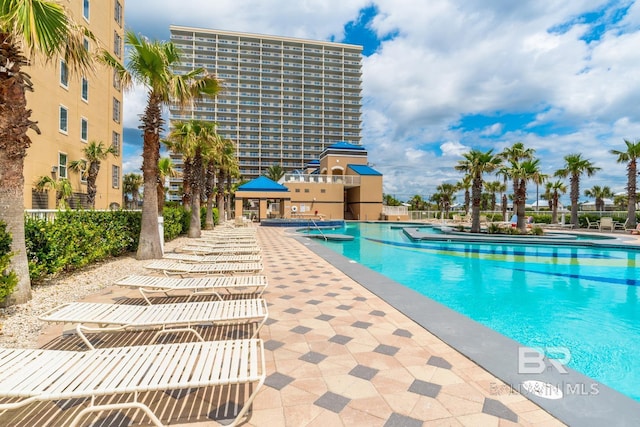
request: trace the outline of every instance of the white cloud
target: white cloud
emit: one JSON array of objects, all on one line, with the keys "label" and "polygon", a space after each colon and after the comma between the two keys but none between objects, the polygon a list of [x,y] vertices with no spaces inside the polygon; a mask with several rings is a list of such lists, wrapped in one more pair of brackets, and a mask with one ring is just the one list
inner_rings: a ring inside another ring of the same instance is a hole
[{"label": "white cloud", "polygon": [[[375,54],[363,59],[363,141],[369,152],[370,161],[384,174],[385,192],[408,198],[415,194],[430,194],[438,183],[457,181],[461,176],[452,169],[461,153],[471,148],[500,150],[518,140],[536,149],[545,171],[551,173],[562,165],[563,155],[579,151],[604,169],[593,178],[584,178],[583,189],[597,183],[617,189],[625,186],[626,174],[623,165],[617,164],[609,149],[622,148],[623,138],[640,138],[640,75],[634,70],[640,61],[640,4],[633,2],[626,17],[599,40],[588,43],[581,39],[590,29],[579,16],[615,3],[604,0],[574,0],[567,2],[528,0],[430,0],[427,4],[417,0],[311,0],[296,2],[281,0],[223,0],[213,3],[192,0],[156,1],[151,13],[147,1],[129,0],[126,6],[128,25],[138,32],[156,37],[168,38],[168,24],[174,24],[317,39],[341,39],[344,24],[357,18],[360,9],[373,3],[380,12],[371,25],[380,37],[394,36],[383,42]],[[147,94],[136,91],[125,98],[125,123],[136,123]],[[481,125],[475,130],[460,129],[461,118],[467,115],[496,116],[495,122]],[[499,117],[504,114],[531,115],[532,119],[515,130]],[[552,130],[542,135],[538,133],[542,127]]]}]

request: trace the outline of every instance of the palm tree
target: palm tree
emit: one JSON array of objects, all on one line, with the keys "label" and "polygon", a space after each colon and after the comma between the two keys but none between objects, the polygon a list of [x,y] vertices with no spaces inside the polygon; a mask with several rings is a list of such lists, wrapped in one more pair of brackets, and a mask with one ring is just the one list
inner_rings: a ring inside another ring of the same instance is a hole
[{"label": "palm tree", "polygon": [[539,209],[539,202],[540,198],[539,193],[539,186],[545,182],[549,178],[549,174],[544,174],[539,170],[533,174],[533,175],[531,179],[536,185],[536,209],[534,210],[538,211]]},{"label": "palm tree", "polygon": [[101,161],[106,160],[109,154],[116,155],[117,151],[113,146],[105,147],[103,141],[90,141],[83,149],[86,159],[77,160],[70,162],[69,169],[81,173],[85,176],[87,184],[87,203],[91,209],[95,207],[95,198],[97,191],[96,184],[97,178],[100,168]]},{"label": "palm tree", "polygon": [[473,149],[467,153],[463,154],[464,160],[460,160],[455,167],[456,170],[464,172],[472,177],[472,195],[471,193],[472,218],[471,233],[480,233],[480,206],[483,184],[482,174],[492,172],[501,164],[502,160],[500,157],[493,154],[493,150],[488,150],[487,152],[483,152]]},{"label": "palm tree", "polygon": [[191,209],[191,219],[188,236],[192,238],[200,237],[201,233],[200,205],[202,189],[204,186],[204,159],[209,157],[211,151],[217,150],[219,138],[216,132],[214,123],[194,120],[183,122],[178,122],[174,123],[174,128],[169,135],[166,142],[174,152],[179,152],[186,160],[191,162],[190,187],[192,192],[190,205]]},{"label": "palm tree", "polygon": [[67,209],[69,206],[67,201],[72,196],[73,192],[72,186],[69,180],[65,178],[63,178],[56,180],[48,176],[41,176],[34,184],[36,191],[45,191],[49,189],[55,190],[56,194],[56,207],[59,209]]},{"label": "palm tree", "polygon": [[91,53],[85,49],[83,42],[85,38],[96,39],[86,28],[75,23],[59,3],[46,0],[3,0],[0,5],[0,220],[6,223],[7,232],[12,236],[10,268],[18,277],[18,282],[13,293],[2,302],[6,306],[23,303],[31,299],[31,287],[24,235],[24,159],[31,142],[26,132],[30,129],[40,134],[35,122],[30,119],[31,111],[27,106],[25,93],[34,89],[32,79],[22,70],[34,59],[50,60],[62,56],[72,73],[88,72],[93,64]]},{"label": "palm tree", "polygon": [[[124,202],[125,206],[130,209],[138,207],[139,193],[144,181],[140,174],[133,173],[129,173],[124,175],[123,180],[123,195],[125,199]],[[132,196],[131,203],[128,203],[127,196],[129,194]]]},{"label": "palm tree", "polygon": [[137,253],[137,259],[161,258],[162,250],[158,228],[158,207],[157,194],[158,166],[160,146],[160,135],[163,129],[162,106],[170,103],[174,103],[184,107],[191,101],[207,95],[212,96],[217,94],[221,88],[219,82],[215,77],[211,76],[202,68],[196,68],[185,73],[178,73],[175,68],[182,64],[176,48],[172,42],[151,41],[128,30],[124,38],[129,47],[126,67],[119,63],[117,59],[107,52],[103,54],[102,61],[115,69],[124,89],[131,88],[134,82],[144,85],[148,89],[147,104],[141,118],[143,134],[143,161],[142,166],[144,187],[141,231]]},{"label": "palm tree", "polygon": [[420,195],[416,194],[407,202],[410,204],[412,209],[415,210],[419,211],[424,210],[424,207],[425,203],[423,199]]},{"label": "palm tree", "polygon": [[[226,218],[231,218],[231,182],[233,178],[239,178],[240,174],[239,167],[236,155],[236,147],[234,142],[229,139],[223,139],[219,159],[219,173],[217,181],[217,199],[216,203],[218,210],[220,219],[225,217],[225,204],[226,206]],[[226,192],[224,186],[226,180]],[[225,195],[228,201],[225,203]]]},{"label": "palm tree", "polygon": [[285,171],[280,164],[274,164],[270,166],[267,169],[265,176],[274,181],[277,182],[284,176],[285,172]]},{"label": "palm tree", "polygon": [[165,182],[166,178],[178,176],[178,173],[174,166],[172,159],[169,157],[163,157],[159,159],[158,166],[157,199],[158,197],[158,214],[162,216],[165,200]]},{"label": "palm tree", "polygon": [[578,227],[578,199],[580,194],[579,187],[580,177],[583,173],[590,177],[594,175],[600,168],[595,166],[590,160],[582,158],[582,154],[569,154],[564,157],[565,164],[563,168],[556,171],[554,175],[563,178],[570,177],[571,218],[571,223],[574,227]]},{"label": "palm tree", "polygon": [[[532,159],[536,149],[526,148],[522,142],[516,142],[510,147],[505,148],[499,155],[503,160],[509,164],[520,162],[522,160]],[[505,183],[508,177],[512,179],[513,183],[513,192],[514,196],[513,201],[513,212],[517,213],[517,206],[518,200],[515,196],[517,184],[517,178],[512,176],[504,175]]]},{"label": "palm tree", "polygon": [[604,198],[609,198],[613,197],[613,193],[608,186],[600,187],[599,185],[595,185],[590,189],[585,190],[584,195],[588,197],[591,197],[595,199],[595,207],[596,211],[600,211],[601,212],[605,210],[605,205]]},{"label": "palm tree", "polygon": [[637,160],[640,155],[640,140],[632,142],[625,139],[626,151],[611,150],[610,153],[617,156],[617,163],[627,163],[627,193],[628,198],[627,205],[627,227],[632,228],[636,228],[636,210],[637,196],[636,192],[637,188],[636,184],[637,168]]},{"label": "palm tree", "polygon": [[566,193],[567,189],[566,185],[560,180],[555,181],[546,183],[546,190],[545,194],[549,193],[548,194],[548,199],[550,203],[550,208],[552,212],[552,217],[551,221],[554,225],[558,223],[557,214],[559,203],[559,198],[560,194]]},{"label": "palm tree", "polygon": [[464,190],[464,206],[465,214],[469,215],[468,214],[470,205],[470,192],[472,181],[471,175],[467,174],[457,183],[458,190]]},{"label": "palm tree", "polygon": [[390,206],[400,206],[402,203],[393,196],[389,194],[383,194],[383,205]]},{"label": "palm tree", "polygon": [[448,217],[451,204],[455,199],[455,195],[454,195],[457,190],[457,185],[452,184],[448,183],[444,183],[436,187],[436,192],[431,196],[431,200],[435,202],[443,213],[443,218]]},{"label": "palm tree", "polygon": [[491,202],[490,210],[495,211],[496,205],[497,204],[496,193],[500,193],[506,191],[506,185],[499,181],[492,181],[484,184],[486,191],[490,193],[490,204]]},{"label": "palm tree", "polygon": [[516,190],[514,194],[514,206],[516,206],[517,222],[517,227],[523,235],[527,232],[525,219],[526,187],[528,181],[534,181],[535,177],[540,173],[539,168],[539,159],[529,159],[519,162],[511,162],[510,174],[516,181]]}]

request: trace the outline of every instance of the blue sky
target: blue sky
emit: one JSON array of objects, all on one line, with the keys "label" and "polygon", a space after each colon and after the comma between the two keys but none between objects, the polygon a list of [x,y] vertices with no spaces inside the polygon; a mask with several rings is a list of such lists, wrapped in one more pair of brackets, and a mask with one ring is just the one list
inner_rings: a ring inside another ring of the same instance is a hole
[{"label": "blue sky", "polygon": [[[625,191],[626,171],[608,151],[625,147],[623,139],[640,140],[640,74],[635,69],[640,60],[640,5],[634,0],[605,1],[503,0],[377,0],[310,0],[295,2],[283,0],[156,1],[151,12],[145,0],[127,0],[125,15],[126,27],[154,39],[168,40],[170,24],[336,41],[363,45],[363,142],[376,169],[384,174],[384,191],[404,201],[417,194],[428,198],[441,182],[455,183],[462,177],[453,168],[463,153],[473,148],[498,151],[518,141],[535,150],[544,172],[550,175],[562,166],[562,156],[579,152],[603,169],[592,178],[583,178],[581,189],[607,184],[614,192]],[[145,92],[139,88],[125,95],[125,172],[138,171],[140,163],[140,143],[137,116],[144,110]],[[528,200],[535,200],[535,188],[531,185]]]}]

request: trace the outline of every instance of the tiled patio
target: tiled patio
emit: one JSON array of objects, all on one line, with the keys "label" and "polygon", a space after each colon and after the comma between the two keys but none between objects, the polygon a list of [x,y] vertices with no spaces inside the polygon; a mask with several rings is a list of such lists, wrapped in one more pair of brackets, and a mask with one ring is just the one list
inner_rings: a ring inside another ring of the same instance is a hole
[{"label": "tiled patio", "polygon": [[[557,426],[564,425],[522,395],[509,392],[502,382],[447,345],[287,235],[288,231],[278,228],[258,227],[258,238],[263,250],[265,269],[270,285],[264,295],[269,304],[270,317],[260,334],[265,344],[267,375],[265,385],[256,398],[248,426],[384,426],[389,427],[434,426]],[[166,424],[187,426],[210,426],[229,423],[226,402],[241,402],[249,389],[229,387],[218,390],[198,389],[178,393],[152,392],[143,398]],[[82,406],[82,401],[34,404],[9,418],[0,417],[1,425],[67,425],[74,406]],[[95,417],[83,420],[93,426],[143,425],[149,421],[131,410],[125,413],[105,414],[97,424]],[[62,326],[53,326],[42,336],[41,345],[51,348],[74,348],[80,344],[76,337],[61,338]],[[137,293],[113,286],[90,300],[136,303]],[[203,328],[204,339],[220,339],[246,334],[246,329],[228,328]],[[149,333],[129,333],[104,339],[103,345],[121,345],[126,341],[140,343],[149,338]]]}]

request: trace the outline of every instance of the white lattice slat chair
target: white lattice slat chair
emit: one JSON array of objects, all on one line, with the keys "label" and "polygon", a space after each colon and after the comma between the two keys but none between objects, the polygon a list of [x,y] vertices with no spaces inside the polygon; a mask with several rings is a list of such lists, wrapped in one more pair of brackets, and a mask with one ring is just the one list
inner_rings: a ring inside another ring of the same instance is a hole
[{"label": "white lattice slat chair", "polygon": [[260,273],[263,269],[263,264],[258,262],[236,263],[190,263],[168,260],[158,260],[144,266],[146,268],[152,270],[160,271],[167,275],[214,275],[237,274]]},{"label": "white lattice slat chair", "polygon": [[[244,417],[265,380],[265,367],[263,341],[259,339],[234,340],[123,347],[91,350],[85,352],[33,349],[0,349],[0,364],[4,367],[0,372],[0,397],[9,398],[12,402],[0,403],[0,412],[19,408],[34,402],[89,398],[89,406],[78,412],[70,426],[76,427],[84,416],[93,412],[132,409],[141,409],[157,427],[164,425],[151,409],[140,400],[140,393],[217,386],[256,384],[231,425],[236,426]],[[114,395],[128,396],[127,401],[111,404],[96,404],[96,397]]]},{"label": "white lattice slat chair", "polygon": [[242,255],[232,254],[197,255],[193,254],[177,253],[166,253],[163,257],[163,259],[177,260],[179,261],[193,263],[203,263],[234,262],[258,262],[262,261],[262,256],[258,254],[246,254]]},{"label": "white lattice slat chair", "polygon": [[201,245],[186,245],[175,249],[176,252],[203,255],[220,255],[229,254],[238,255],[261,254],[261,249],[258,245],[248,246],[242,246],[228,247],[216,245],[207,245],[203,244]]},{"label": "white lattice slat chair", "polygon": [[240,293],[255,293],[258,297],[261,296],[268,285],[268,281],[265,275],[243,275],[181,278],[138,275],[130,275],[117,280],[114,284],[120,286],[137,288],[148,304],[152,304],[147,295],[154,293],[163,293],[166,297],[170,294],[187,292],[189,295],[189,301],[193,296],[202,295],[217,295],[221,300],[222,298],[220,294],[226,292],[227,294]]},{"label": "white lattice slat chair", "polygon": [[194,326],[206,324],[219,325],[225,324],[258,323],[253,337],[255,337],[268,317],[268,310],[265,300],[261,298],[220,301],[194,302],[148,305],[144,306],[134,305],[76,302],[61,305],[40,316],[40,320],[48,322],[68,323],[77,324],[76,332],[89,348],[95,348],[84,333],[95,333],[118,332],[129,330],[160,329],[153,337],[153,342],[161,334],[187,331],[193,334],[198,340],[203,341],[202,336],[195,330]]}]

